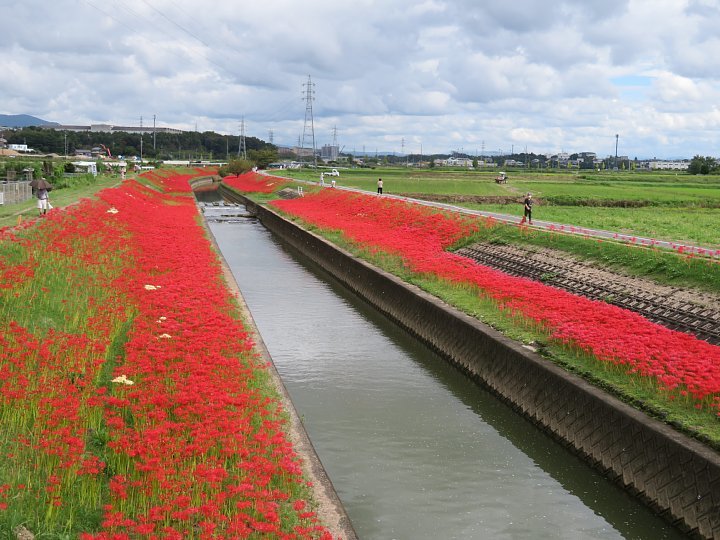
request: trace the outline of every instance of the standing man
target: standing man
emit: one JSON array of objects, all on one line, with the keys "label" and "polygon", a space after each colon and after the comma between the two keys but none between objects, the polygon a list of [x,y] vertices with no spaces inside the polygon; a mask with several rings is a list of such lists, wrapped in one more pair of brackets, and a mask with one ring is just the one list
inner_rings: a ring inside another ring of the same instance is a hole
[{"label": "standing man", "polygon": [[532,207],[533,203],[532,198],[532,194],[528,192],[524,200],[524,214],[522,219],[520,223],[521,225],[525,223],[526,219],[528,220],[529,224],[532,224]]},{"label": "standing man", "polygon": [[381,178],[379,178],[377,184],[377,193],[378,195],[382,195],[383,193],[383,182]]}]

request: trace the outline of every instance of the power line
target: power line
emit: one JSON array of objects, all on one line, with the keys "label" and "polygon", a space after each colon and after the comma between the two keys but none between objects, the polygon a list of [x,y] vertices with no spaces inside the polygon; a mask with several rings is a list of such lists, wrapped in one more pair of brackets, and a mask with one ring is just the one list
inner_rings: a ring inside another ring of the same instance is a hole
[{"label": "power line", "polygon": [[[138,34],[136,27],[123,21],[94,3],[90,0],[83,0],[86,4],[124,27],[134,34]],[[128,12],[135,18],[141,19],[150,24],[155,33],[159,32],[170,38],[174,37],[151,20],[138,13],[130,8],[120,0],[116,0],[122,8]],[[202,58],[205,61],[219,68],[227,74],[234,77],[236,74],[231,72],[224,66],[215,61],[204,51],[201,52],[189,46],[186,50],[190,53]],[[160,11],[148,4],[148,6],[169,22],[201,43],[209,50],[213,48],[202,40],[180,25],[175,23]],[[163,45],[162,41],[147,38],[149,42],[158,45]],[[144,3],[148,3],[143,0]]]},{"label": "power line", "polygon": [[145,0],[141,1],[166,20],[179,29],[192,37],[209,49],[213,48],[210,45],[190,31],[178,23],[169,18],[167,15],[153,6]]}]

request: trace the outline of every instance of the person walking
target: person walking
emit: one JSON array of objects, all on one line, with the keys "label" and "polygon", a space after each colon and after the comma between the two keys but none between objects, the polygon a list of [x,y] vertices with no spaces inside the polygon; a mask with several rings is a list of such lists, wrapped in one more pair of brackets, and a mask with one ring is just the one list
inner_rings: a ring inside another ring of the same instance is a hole
[{"label": "person walking", "polygon": [[383,193],[383,183],[382,178],[379,178],[377,184],[377,193],[378,195],[382,195]]},{"label": "person walking", "polygon": [[47,210],[51,208],[49,200],[49,194],[48,189],[43,187],[37,189],[37,195],[38,201],[37,205],[39,212],[39,216],[44,216],[47,212]]},{"label": "person walking", "polygon": [[531,193],[527,193],[527,194],[524,200],[524,212],[523,217],[520,223],[522,225],[527,221],[532,225],[532,208],[533,202]]}]

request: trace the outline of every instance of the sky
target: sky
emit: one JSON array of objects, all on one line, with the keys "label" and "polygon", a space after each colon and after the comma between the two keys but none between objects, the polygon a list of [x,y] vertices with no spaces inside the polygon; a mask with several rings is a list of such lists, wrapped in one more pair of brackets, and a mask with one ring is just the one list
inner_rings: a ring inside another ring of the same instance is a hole
[{"label": "sky", "polygon": [[602,158],[616,153],[633,158],[689,158],[695,155],[720,157],[720,0],[252,0],[0,0],[0,114],[28,114],[63,124],[151,125],[256,137],[282,146],[312,146],[311,119],[316,147],[336,143],[345,152],[423,154],[460,152],[475,156],[528,152],[540,154],[595,152]]}]

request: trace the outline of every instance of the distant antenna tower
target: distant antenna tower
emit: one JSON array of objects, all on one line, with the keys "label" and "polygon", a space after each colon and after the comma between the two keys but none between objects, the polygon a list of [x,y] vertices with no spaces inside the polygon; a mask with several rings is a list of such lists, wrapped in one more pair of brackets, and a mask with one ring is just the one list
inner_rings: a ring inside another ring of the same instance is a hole
[{"label": "distant antenna tower", "polygon": [[269,143],[272,144],[273,144],[274,138],[274,133],[272,129],[270,129],[269,132]]},{"label": "distant antenna tower", "polygon": [[337,128],[335,125],[333,128],[333,137],[332,146],[336,147],[337,145]]},{"label": "distant antenna tower", "polygon": [[244,115],[241,120],[240,133],[238,151],[238,155],[239,157],[242,153],[243,159],[247,159],[246,150],[245,134],[245,130]]},{"label": "distant antenna tower", "polygon": [[304,98],[306,102],[306,107],[304,125],[301,149],[304,150],[308,148],[305,144],[310,142],[309,139],[312,139],[312,153],[314,165],[317,167],[317,159],[315,138],[314,131],[314,125],[312,105],[314,98],[314,84],[311,80],[311,76],[309,74],[307,83],[303,84],[305,88],[304,92]]}]

